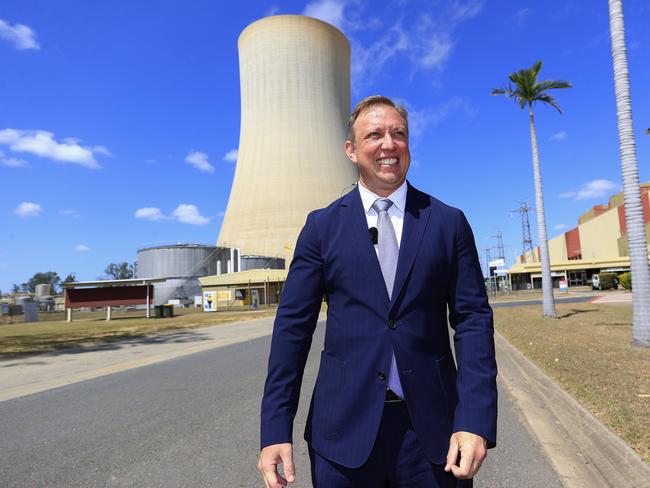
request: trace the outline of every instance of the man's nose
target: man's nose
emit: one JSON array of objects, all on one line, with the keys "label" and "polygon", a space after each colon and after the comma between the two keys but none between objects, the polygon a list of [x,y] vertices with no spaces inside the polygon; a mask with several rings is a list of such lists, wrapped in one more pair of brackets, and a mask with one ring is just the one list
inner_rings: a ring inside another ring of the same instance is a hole
[{"label": "man's nose", "polygon": [[385,149],[394,149],[395,147],[395,142],[390,133],[387,132],[382,139],[382,148]]}]

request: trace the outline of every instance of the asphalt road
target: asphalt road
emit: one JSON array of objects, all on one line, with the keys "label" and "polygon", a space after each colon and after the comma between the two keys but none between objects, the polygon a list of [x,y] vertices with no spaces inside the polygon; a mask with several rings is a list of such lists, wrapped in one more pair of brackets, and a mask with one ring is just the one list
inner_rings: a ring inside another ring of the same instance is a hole
[{"label": "asphalt road", "polygon": [[[270,340],[269,336],[162,362],[0,403],[0,487],[263,487],[256,469],[259,432],[259,406]],[[538,444],[525,427],[505,389],[501,387],[498,447],[491,451],[475,483],[476,487],[502,487],[553,488],[562,486]],[[321,349],[323,327],[319,325],[308,363],[294,437],[298,480],[293,487],[310,487],[306,444],[302,439],[302,430],[317,367],[317,358]]]},{"label": "asphalt road", "polygon": [[[537,300],[515,301],[498,302],[494,301],[490,302],[490,306],[493,308],[497,308],[502,307],[506,308],[522,306],[529,305],[542,304],[542,300],[541,299]],[[577,297],[555,298],[555,303],[573,303],[584,302],[594,300],[598,296],[575,296]]]}]

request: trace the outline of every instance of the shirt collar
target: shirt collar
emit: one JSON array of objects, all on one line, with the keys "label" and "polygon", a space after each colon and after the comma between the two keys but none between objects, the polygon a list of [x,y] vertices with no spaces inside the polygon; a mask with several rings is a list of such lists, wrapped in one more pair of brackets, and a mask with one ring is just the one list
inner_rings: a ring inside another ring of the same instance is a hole
[{"label": "shirt collar", "polygon": [[405,206],[408,186],[406,180],[400,185],[400,187],[387,197],[381,197],[368,189],[359,182],[357,186],[359,190],[364,210],[368,213],[372,207],[373,203],[380,198],[385,198],[389,199],[393,202],[393,206],[398,210],[403,213],[405,212]]}]

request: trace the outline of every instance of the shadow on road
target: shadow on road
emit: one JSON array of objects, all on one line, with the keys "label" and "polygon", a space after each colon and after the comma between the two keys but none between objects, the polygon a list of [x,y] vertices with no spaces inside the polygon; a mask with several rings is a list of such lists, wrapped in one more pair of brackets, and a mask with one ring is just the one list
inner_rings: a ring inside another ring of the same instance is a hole
[{"label": "shadow on road", "polygon": [[[47,350],[5,354],[0,355],[0,368],[16,366],[16,364],[3,364],[1,362],[30,357],[50,357],[64,355],[72,355],[97,351],[112,351],[135,346],[153,344],[193,343],[211,340],[210,336],[197,330],[184,330],[167,333],[160,333],[156,335],[125,335],[103,339],[100,343],[91,337],[83,337],[70,340],[64,343],[52,345]],[[21,364],[44,364],[44,362],[35,361]],[[17,335],[18,340],[23,339]]]}]

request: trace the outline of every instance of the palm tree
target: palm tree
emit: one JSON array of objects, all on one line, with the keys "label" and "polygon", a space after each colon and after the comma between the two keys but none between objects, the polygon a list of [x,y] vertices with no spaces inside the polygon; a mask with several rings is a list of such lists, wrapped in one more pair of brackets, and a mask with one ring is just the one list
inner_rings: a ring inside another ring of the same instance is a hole
[{"label": "palm tree", "polygon": [[538,146],[533,111],[533,105],[537,102],[541,102],[554,108],[561,114],[561,110],[554,97],[547,92],[552,89],[568,88],[572,86],[568,81],[545,80],[538,83],[537,79],[543,63],[538,60],[530,69],[522,69],[509,75],[510,84],[505,88],[494,89],[491,95],[504,95],[508,98],[512,99],[523,109],[528,107],[529,111],[530,135],[531,139],[536,205],[536,214],[538,230],[541,263],[543,298],[543,317],[549,317],[556,318],[556,314],[552,283],[549,253],[545,218]]},{"label": "palm tree", "polygon": [[650,273],[642,203],[640,192],[635,140],[633,127],[623,13],[621,0],[609,0],[609,11],[618,126],[620,156],[624,195],[624,201],[628,240],[628,251],[631,266],[633,298],[633,318],[632,345],[650,347]]}]

